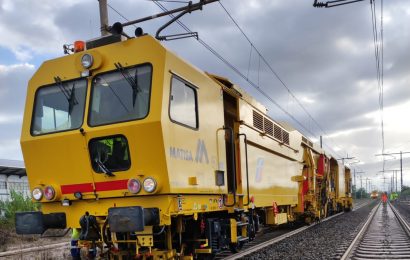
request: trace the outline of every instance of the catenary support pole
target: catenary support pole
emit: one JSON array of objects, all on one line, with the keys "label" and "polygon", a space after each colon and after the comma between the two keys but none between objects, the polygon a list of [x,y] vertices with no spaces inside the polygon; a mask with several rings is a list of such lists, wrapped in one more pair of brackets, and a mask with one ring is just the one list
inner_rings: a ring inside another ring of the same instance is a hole
[{"label": "catenary support pole", "polygon": [[105,36],[109,34],[108,29],[107,31],[108,25],[108,15],[107,4],[107,0],[98,0],[99,2],[100,20],[100,26],[101,36]]}]

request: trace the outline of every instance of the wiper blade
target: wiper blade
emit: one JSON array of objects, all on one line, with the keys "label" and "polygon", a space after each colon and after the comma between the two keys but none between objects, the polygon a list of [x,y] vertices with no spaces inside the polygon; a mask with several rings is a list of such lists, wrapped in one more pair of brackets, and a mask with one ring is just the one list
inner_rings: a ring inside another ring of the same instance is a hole
[{"label": "wiper blade", "polygon": [[74,83],[72,88],[71,91],[70,96],[68,101],[69,103],[69,113],[70,115],[72,111],[74,106],[79,103],[77,101],[76,103],[75,92],[75,83]]},{"label": "wiper blade", "polygon": [[105,163],[101,162],[101,160],[96,158],[95,161],[100,168],[103,172],[105,174],[111,177],[114,176],[116,176],[103,164]]},{"label": "wiper blade", "polygon": [[76,100],[75,93],[75,84],[73,84],[73,86],[71,90],[68,90],[64,85],[60,77],[58,76],[56,77],[54,77],[54,79],[59,88],[66,98],[68,102],[69,106],[68,110],[69,114],[71,114],[73,107],[78,104],[78,101]]},{"label": "wiper blade", "polygon": [[138,85],[137,77],[137,73],[134,78],[130,75],[129,74],[127,70],[118,62],[119,63],[114,63],[114,64],[117,69],[128,83],[131,87],[133,91],[132,99],[133,103],[133,107],[135,107],[136,98],[138,94],[141,90]]}]

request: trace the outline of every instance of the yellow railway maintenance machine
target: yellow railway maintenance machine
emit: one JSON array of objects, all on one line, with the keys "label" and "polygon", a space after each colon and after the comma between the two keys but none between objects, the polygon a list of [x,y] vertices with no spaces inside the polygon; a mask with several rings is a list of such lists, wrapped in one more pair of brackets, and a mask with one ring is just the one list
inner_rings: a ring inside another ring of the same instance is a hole
[{"label": "yellow railway maintenance machine", "polygon": [[[161,259],[211,257],[226,247],[236,251],[245,243],[253,239],[261,224],[283,224],[304,216],[324,217],[322,202],[318,199],[326,188],[318,188],[316,179],[320,179],[320,185],[324,185],[325,165],[317,162],[323,151],[314,149],[299,132],[276,123],[266,115],[266,109],[227,79],[200,71],[165,48],[155,39],[138,29],[135,38],[125,39],[121,34],[121,23],[112,27],[117,33],[89,41],[84,45],[77,43],[73,54],[44,62],[29,82],[21,138],[22,149],[33,199],[41,203],[42,212],[21,212],[16,215],[16,229],[18,234],[41,234],[47,229],[73,228],[78,234],[78,248],[89,248],[89,257],[96,257],[96,250],[113,259],[135,257]],[[316,164],[323,168],[317,178]],[[309,187],[303,191],[304,182]]]}]

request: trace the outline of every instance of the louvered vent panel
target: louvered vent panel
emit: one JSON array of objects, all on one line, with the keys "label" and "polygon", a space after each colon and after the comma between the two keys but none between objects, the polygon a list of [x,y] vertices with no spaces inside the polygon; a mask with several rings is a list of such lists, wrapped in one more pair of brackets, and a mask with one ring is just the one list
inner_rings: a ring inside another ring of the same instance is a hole
[{"label": "louvered vent panel", "polygon": [[282,132],[283,138],[283,143],[287,144],[287,145],[291,144],[289,142],[289,133],[284,130],[283,129],[283,134]]},{"label": "louvered vent panel", "polygon": [[310,141],[308,141],[308,145],[311,147],[313,147],[313,143]]},{"label": "louvered vent panel", "polygon": [[258,129],[262,131],[263,131],[263,116],[254,110],[253,111],[253,126]]},{"label": "louvered vent panel", "polygon": [[307,139],[306,138],[302,136],[302,142],[307,143]]},{"label": "louvered vent panel", "polygon": [[273,136],[273,122],[266,118],[264,118],[264,129],[265,133],[271,136]]},{"label": "louvered vent panel", "polygon": [[274,137],[279,140],[282,141],[282,130],[278,125],[274,125]]}]

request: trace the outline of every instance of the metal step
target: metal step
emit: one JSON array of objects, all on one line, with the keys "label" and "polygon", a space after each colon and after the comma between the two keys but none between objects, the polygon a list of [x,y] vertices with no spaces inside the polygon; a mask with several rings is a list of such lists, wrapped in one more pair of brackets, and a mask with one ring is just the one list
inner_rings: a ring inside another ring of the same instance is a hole
[{"label": "metal step", "polygon": [[245,237],[239,236],[237,238],[238,243],[243,242],[249,242],[249,237]]},{"label": "metal step", "polygon": [[237,227],[241,227],[249,225],[249,223],[247,222],[237,222]]}]

